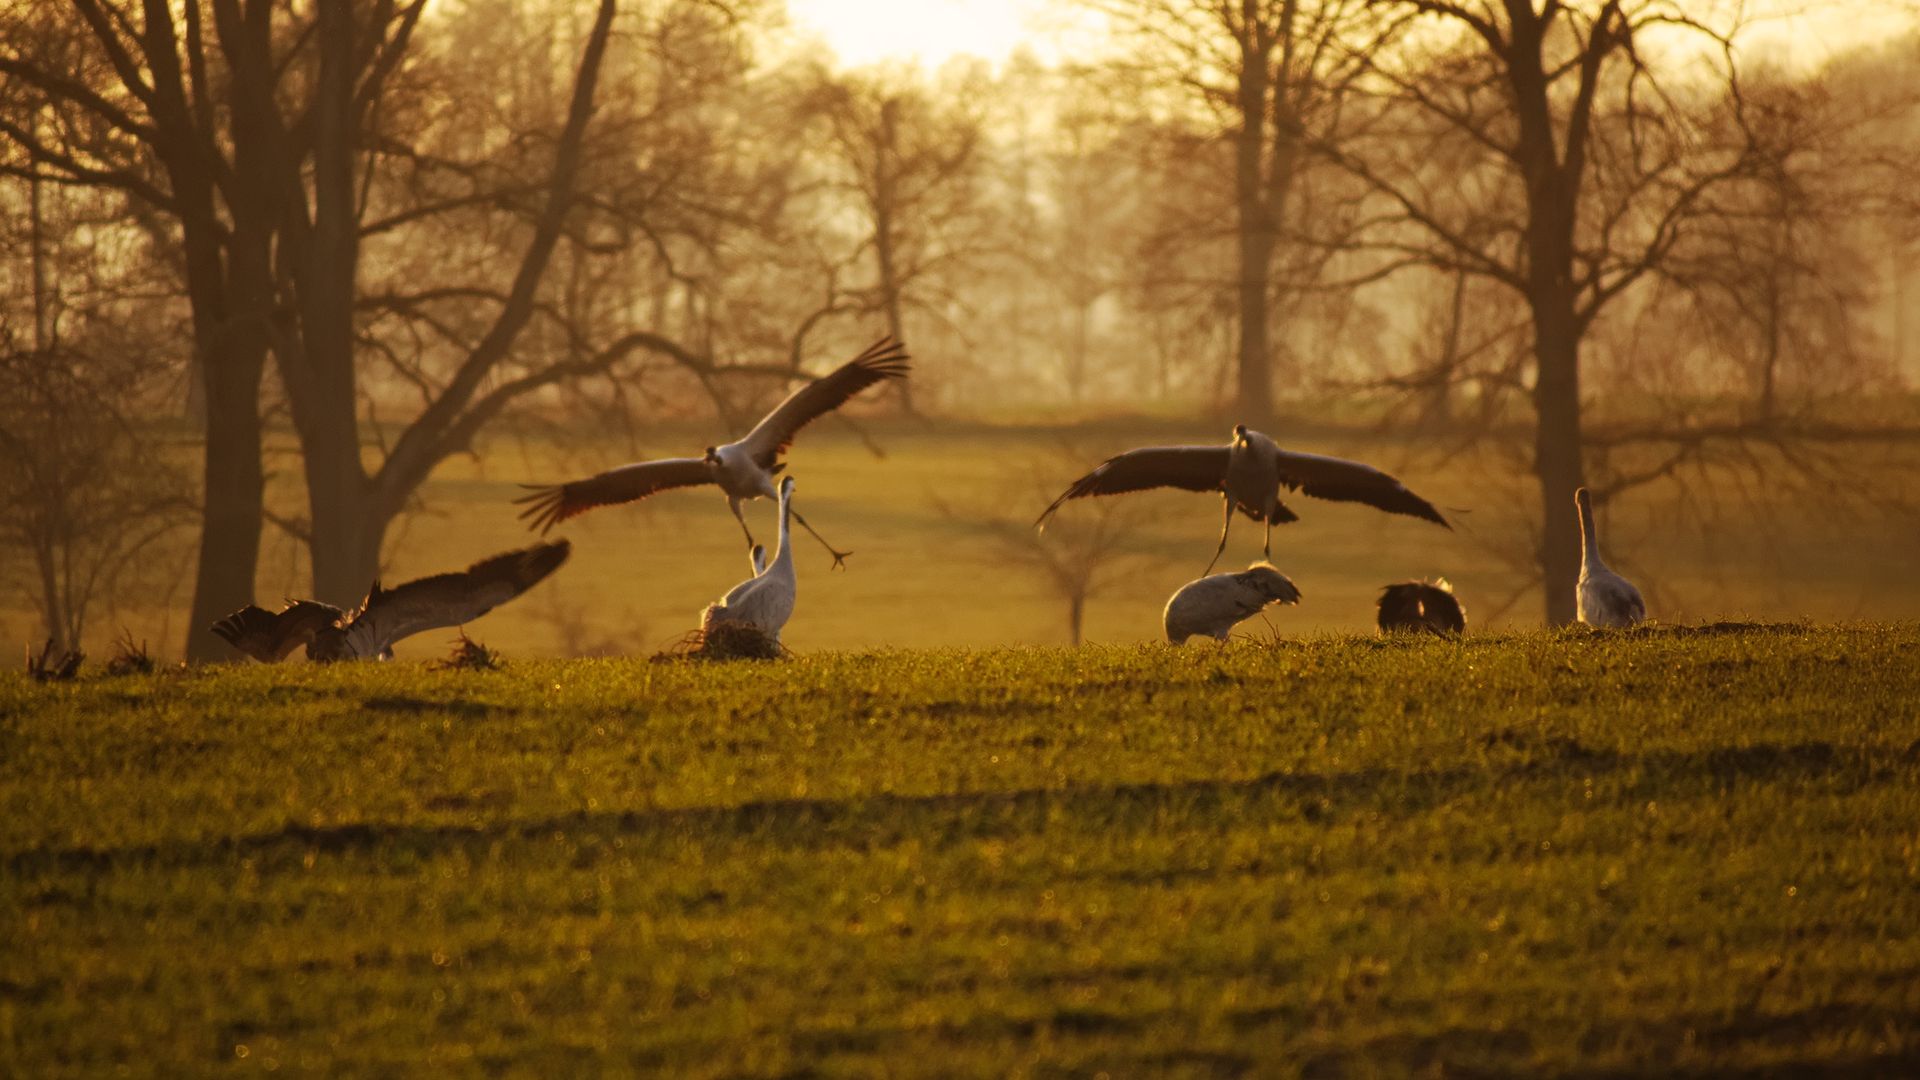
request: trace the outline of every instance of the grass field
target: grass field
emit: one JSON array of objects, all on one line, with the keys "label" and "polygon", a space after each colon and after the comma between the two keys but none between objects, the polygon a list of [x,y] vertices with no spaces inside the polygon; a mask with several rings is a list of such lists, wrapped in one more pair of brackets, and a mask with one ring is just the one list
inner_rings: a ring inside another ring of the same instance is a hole
[{"label": "grass field", "polygon": [[492,673],[440,672],[415,664],[205,670],[44,686],[0,679],[0,1076],[184,1075],[259,1068],[382,1075],[1353,1075],[1422,1073],[1907,1073],[1920,1069],[1920,625],[1477,636],[1456,642],[1329,637],[1228,646],[823,652],[772,665],[520,660]]},{"label": "grass field", "polygon": [[[1073,427],[929,426],[899,421],[873,422],[872,445],[837,420],[809,428],[791,456],[801,510],[831,541],[856,553],[842,574],[804,533],[797,537],[800,604],[786,639],[798,650],[1065,644],[1065,605],[980,522],[994,518],[1026,526],[1065,485],[1102,458],[1131,446],[1226,440],[1225,426],[1131,420]],[[1906,620],[1920,618],[1920,578],[1911,573],[1914,520],[1840,514],[1761,483],[1678,502],[1651,488],[1606,509],[1608,557],[1646,591],[1656,617],[1670,622],[1723,619]],[[1301,521],[1275,531],[1275,561],[1306,594],[1301,606],[1272,613],[1273,628],[1289,635],[1370,631],[1379,586],[1409,577],[1447,576],[1465,599],[1472,628],[1528,629],[1542,622],[1537,591],[1499,611],[1530,577],[1489,554],[1489,548],[1528,551],[1533,494],[1492,485],[1468,456],[1441,466],[1413,442],[1289,424],[1288,445],[1359,458],[1392,470],[1454,517],[1456,531],[1363,508],[1295,498]],[[575,557],[552,581],[471,627],[474,636],[517,657],[652,653],[697,624],[699,611],[747,574],[743,542],[722,497],[710,490],[669,492],[638,505],[607,508],[567,522],[556,533],[574,540]],[[717,435],[711,424],[649,429],[637,444],[598,434],[565,446],[501,436],[442,466],[421,493],[420,508],[388,536],[387,582],[448,570],[531,541],[512,504],[521,483],[583,476],[638,457],[695,451]],[[1119,645],[1156,639],[1166,597],[1203,571],[1219,531],[1218,500],[1204,495],[1164,492],[1129,496],[1125,553],[1086,610],[1086,639]],[[122,611],[96,615],[88,646],[98,660],[122,626],[147,639],[157,655],[179,656],[187,601],[190,564],[183,546],[178,563]],[[309,580],[305,555],[284,533],[268,530],[256,594],[266,603],[304,593]],[[40,623],[22,595],[0,596],[0,657],[18,658]],[[282,515],[304,516],[297,459],[278,457],[271,495]],[[1240,568],[1259,556],[1259,530],[1239,520],[1222,567]],[[401,644],[402,658],[443,654],[449,634],[431,634]],[[773,506],[764,500],[749,506],[750,522],[769,545],[774,537]],[[1063,510],[1050,538],[1089,520],[1090,505]]]}]

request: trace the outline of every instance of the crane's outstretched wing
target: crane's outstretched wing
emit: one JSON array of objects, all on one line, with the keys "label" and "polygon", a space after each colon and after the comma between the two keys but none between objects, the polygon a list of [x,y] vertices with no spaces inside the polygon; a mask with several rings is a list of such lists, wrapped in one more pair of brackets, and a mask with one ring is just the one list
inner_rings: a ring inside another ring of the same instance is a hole
[{"label": "crane's outstretched wing", "polygon": [[362,606],[351,615],[346,626],[352,636],[365,638],[378,646],[361,653],[368,656],[413,634],[431,629],[464,625],[531,588],[563,565],[570,553],[570,543],[563,539],[512,551],[475,563],[466,570],[413,580],[388,591],[376,582]]},{"label": "crane's outstretched wing", "polygon": [[1413,493],[1394,477],[1368,465],[1344,459],[1284,450],[1278,452],[1279,484],[1290,490],[1298,490],[1311,497],[1335,501],[1359,502],[1386,511],[1420,518],[1451,528],[1447,521],[1433,505]]},{"label": "crane's outstretched wing", "polygon": [[213,624],[212,632],[243,653],[263,663],[272,663],[283,659],[295,649],[311,642],[318,631],[332,625],[345,614],[339,608],[312,600],[294,600],[279,612],[269,612],[255,605],[248,605]]},{"label": "crane's outstretched wing", "polygon": [[639,500],[663,490],[712,483],[712,475],[705,461],[699,458],[671,458],[625,465],[582,480],[551,486],[529,486],[533,492],[514,501],[527,507],[518,516],[543,535],[559,523],[596,507]]},{"label": "crane's outstretched wing", "polygon": [[1160,487],[1171,487],[1201,492],[1222,490],[1231,452],[1229,447],[1182,446],[1143,448],[1126,452],[1109,459],[1076,481],[1043,512],[1035,524],[1043,531],[1047,521],[1066,501],[1085,497],[1116,494]]},{"label": "crane's outstretched wing", "polygon": [[910,371],[909,357],[903,344],[886,336],[840,367],[796,390],[764,417],[741,441],[755,462],[764,468],[772,468],[779,453],[789,448],[797,432],[814,419],[838,408],[863,390],[887,379],[907,377]]}]

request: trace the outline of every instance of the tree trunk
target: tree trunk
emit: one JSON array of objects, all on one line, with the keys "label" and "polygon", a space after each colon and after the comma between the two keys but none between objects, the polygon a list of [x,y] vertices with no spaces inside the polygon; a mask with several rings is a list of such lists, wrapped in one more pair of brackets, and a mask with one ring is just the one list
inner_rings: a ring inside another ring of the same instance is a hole
[{"label": "tree trunk", "polygon": [[1543,578],[1547,622],[1555,626],[1574,622],[1577,612],[1576,593],[1580,562],[1580,534],[1574,507],[1574,492],[1582,483],[1582,442],[1578,358],[1579,333],[1571,296],[1557,292],[1551,296],[1536,298],[1533,308],[1537,373],[1533,395],[1536,414],[1535,471],[1541,497],[1543,529],[1538,557]]},{"label": "tree trunk", "polygon": [[252,602],[263,517],[262,429],[257,405],[264,366],[264,341],[247,334],[245,340],[229,343],[213,355],[203,355],[200,365],[206,407],[202,528],[185,655],[190,662],[235,658],[239,655],[210,631],[214,621]]},{"label": "tree trunk", "polygon": [[1269,279],[1275,243],[1274,226],[1270,216],[1264,168],[1269,74],[1267,68],[1268,49],[1261,45],[1250,11],[1243,35],[1238,94],[1241,126],[1236,134],[1236,165],[1235,188],[1238,250],[1238,306],[1239,340],[1236,375],[1235,420],[1255,427],[1265,426],[1272,416],[1272,380],[1268,326]]},{"label": "tree trunk", "polygon": [[[875,248],[884,310],[890,335],[897,341],[904,341],[901,291],[894,244],[896,192],[894,178],[894,159],[897,155],[897,100],[889,99],[883,103],[880,115],[880,129],[875,148],[874,206]],[[910,378],[894,380],[902,410],[910,414],[915,411]]]},{"label": "tree trunk", "polygon": [[1076,648],[1083,643],[1083,626],[1086,595],[1078,592],[1068,595],[1068,616],[1070,644]]}]

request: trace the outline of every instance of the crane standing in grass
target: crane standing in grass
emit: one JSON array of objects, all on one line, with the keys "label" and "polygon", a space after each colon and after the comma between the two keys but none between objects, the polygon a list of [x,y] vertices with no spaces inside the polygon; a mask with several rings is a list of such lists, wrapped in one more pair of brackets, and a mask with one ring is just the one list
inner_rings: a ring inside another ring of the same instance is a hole
[{"label": "crane standing in grass", "polygon": [[1233,441],[1226,446],[1186,446],[1142,448],[1116,455],[1076,481],[1043,512],[1035,526],[1043,531],[1050,517],[1068,500],[1164,487],[1224,494],[1224,519],[1219,545],[1206,570],[1210,572],[1224,551],[1235,509],[1266,525],[1263,553],[1271,561],[1271,526],[1298,520],[1297,515],[1278,499],[1281,486],[1315,498],[1362,503],[1386,511],[1420,518],[1451,528],[1439,511],[1392,476],[1360,462],[1282,449],[1264,434],[1236,424]]},{"label": "crane standing in grass", "polygon": [[1599,627],[1628,627],[1644,621],[1646,613],[1644,601],[1638,589],[1602,561],[1598,550],[1596,521],[1589,492],[1583,486],[1574,493],[1582,531],[1582,567],[1577,586],[1577,615],[1580,622]]},{"label": "crane standing in grass", "polygon": [[792,615],[796,603],[797,583],[790,540],[791,499],[795,484],[793,476],[784,477],[778,489],[780,517],[777,546],[773,561],[764,564],[755,557],[756,575],[736,586],[721,600],[706,607],[702,617],[702,634],[709,635],[721,625],[752,627],[777,646],[783,628]]},{"label": "crane standing in grass", "polygon": [[[538,488],[516,502],[528,505],[519,516],[543,534],[560,522],[600,506],[636,501],[668,489],[713,484],[722,489],[751,549],[756,544],[741,511],[741,503],[776,494],[774,477],[786,467],[778,458],[789,449],[797,432],[812,420],[839,408],[859,392],[886,379],[907,377],[911,369],[903,344],[885,337],[847,363],[791,393],[740,440],[706,448],[702,457],[661,459],[628,464],[582,480]],[[830,552],[837,568],[851,552],[833,549],[797,511],[793,517]]]},{"label": "crane standing in grass", "polygon": [[1296,604],[1302,596],[1295,585],[1270,564],[1261,561],[1240,572],[1213,574],[1188,583],[1170,598],[1162,617],[1167,640],[1176,645],[1195,635],[1202,635],[1225,641],[1234,626],[1273,604]]}]

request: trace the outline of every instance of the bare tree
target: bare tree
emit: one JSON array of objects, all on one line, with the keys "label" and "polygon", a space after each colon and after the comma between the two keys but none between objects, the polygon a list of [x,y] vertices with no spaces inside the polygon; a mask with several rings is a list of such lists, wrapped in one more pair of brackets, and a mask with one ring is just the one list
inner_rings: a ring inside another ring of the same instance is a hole
[{"label": "bare tree", "polygon": [[[981,535],[1002,558],[1035,574],[1064,606],[1068,641],[1075,646],[1082,644],[1087,602],[1156,559],[1154,553],[1142,549],[1136,541],[1149,513],[1143,503],[1117,499],[1097,499],[1052,523],[1043,535],[1035,530],[1033,520],[1023,509],[1008,509],[1007,501],[955,505],[936,497],[934,503],[941,516],[952,524]],[[1051,480],[1065,467],[1078,467],[1085,455],[1065,450],[1058,454],[1035,458],[1025,470],[1009,469],[1003,486],[1028,491],[1031,497],[1018,506],[1044,506],[1052,494]]]},{"label": "bare tree", "polygon": [[23,556],[24,579],[13,582],[34,599],[55,652],[78,649],[92,611],[138,573],[160,544],[191,521],[193,507],[186,480],[157,440],[134,419],[151,387],[153,368],[123,346],[78,349],[55,343],[44,348],[18,347],[0,327],[0,500],[9,511],[0,517],[0,546]]},{"label": "bare tree", "polygon": [[[220,648],[204,630],[214,615],[249,598],[263,514],[259,401],[264,360],[272,353],[301,447],[310,514],[298,528],[311,547],[315,594],[338,603],[358,594],[376,571],[384,531],[438,462],[461,449],[510,402],[548,386],[608,368],[632,351],[674,344],[646,333],[596,345],[570,339],[543,364],[502,369],[542,302],[540,287],[557,247],[601,243],[584,224],[578,179],[592,166],[588,129],[615,13],[613,0],[598,3],[560,123],[507,131],[509,154],[488,138],[472,138],[454,155],[431,137],[459,126],[459,113],[435,126],[416,89],[432,72],[416,42],[425,0],[291,6],[264,0],[145,4],[137,16],[103,0],[29,4],[0,26],[0,70],[58,119],[41,127],[0,116],[0,131],[16,154],[8,171],[52,182],[109,186],[123,192],[180,238],[206,399],[205,524],[188,654],[205,658]],[[360,376],[369,341],[357,321],[367,315],[360,280],[364,251],[414,227],[477,207],[496,209],[520,222],[502,287],[491,264],[474,280],[384,298],[388,312],[404,306],[414,334],[444,332],[460,353],[444,374],[414,373],[423,400],[371,468],[363,461],[361,420],[370,402]],[[468,325],[437,321],[435,304],[462,307]]]},{"label": "bare tree", "polygon": [[[1160,94],[1173,96],[1179,116],[1210,119],[1215,126],[1208,139],[1231,147],[1231,215],[1236,269],[1233,275],[1238,329],[1234,407],[1238,418],[1259,425],[1273,418],[1273,345],[1270,336],[1275,315],[1321,274],[1335,242],[1288,242],[1346,227],[1333,202],[1311,197],[1312,145],[1340,145],[1349,119],[1348,104],[1369,55],[1386,47],[1398,33],[1398,23],[1376,17],[1365,0],[1251,0],[1205,5],[1169,0],[1088,0],[1110,16],[1133,46],[1126,65]],[[1208,235],[1204,216],[1222,217],[1208,205],[1188,203],[1190,212],[1201,216],[1178,231]],[[1284,250],[1290,258],[1277,274],[1276,257]]]},{"label": "bare tree", "polygon": [[[1740,4],[1678,4],[1669,0],[1470,4],[1444,0],[1373,0],[1381,10],[1424,20],[1402,49],[1369,57],[1368,89],[1377,96],[1363,139],[1315,147],[1371,188],[1375,205],[1357,245],[1382,258],[1375,275],[1412,265],[1438,272],[1478,314],[1455,347],[1402,385],[1424,395],[1471,380],[1482,396],[1478,431],[1525,422],[1538,504],[1536,557],[1550,623],[1571,621],[1580,546],[1571,493],[1585,482],[1600,499],[1706,464],[1767,468],[1827,437],[1820,424],[1785,423],[1775,401],[1742,418],[1719,415],[1729,387],[1744,382],[1768,398],[1785,331],[1778,289],[1798,276],[1790,264],[1766,265],[1781,253],[1789,218],[1829,199],[1860,208],[1833,188],[1813,199],[1794,195],[1845,137],[1807,111],[1813,99],[1751,81],[1735,64]],[[1762,353],[1753,382],[1724,370],[1684,385],[1666,380],[1732,341],[1724,332],[1757,314]],[[1596,426],[1582,392],[1603,384],[1613,406]],[[1711,346],[1674,328],[1703,318],[1722,333]],[[1517,325],[1527,341],[1522,351],[1504,344]],[[1659,329],[1637,340],[1625,328],[1637,323]],[[1851,439],[1874,436],[1844,423]]]},{"label": "bare tree", "polygon": [[[1383,95],[1370,144],[1319,142],[1317,149],[1367,183],[1381,204],[1364,242],[1395,260],[1489,279],[1517,292],[1525,304],[1532,334],[1531,398],[1542,531],[1540,559],[1550,623],[1572,621],[1580,537],[1569,507],[1582,479],[1581,342],[1604,307],[1664,265],[1705,195],[1753,171],[1758,158],[1743,125],[1729,24],[1716,28],[1671,0],[1474,4],[1442,0],[1374,0],[1373,6],[1404,16],[1427,15],[1441,42],[1368,57],[1372,86]],[[1716,51],[1727,97],[1701,100],[1646,39],[1663,28],[1690,32]]]},{"label": "bare tree", "polygon": [[[910,308],[937,315],[950,306],[953,278],[978,251],[973,218],[982,159],[982,120],[975,109],[979,94],[940,94],[899,74],[880,71],[831,73],[816,67],[799,105],[802,122],[817,123],[826,136],[820,168],[828,203],[807,206],[824,222],[834,218],[835,202],[852,210],[862,225],[828,267],[829,296],[820,311],[861,310],[881,312],[893,337],[908,341],[907,312]],[[912,387],[905,380],[896,384],[903,410],[913,411]],[[872,274],[862,286],[854,268],[870,262]]]}]

